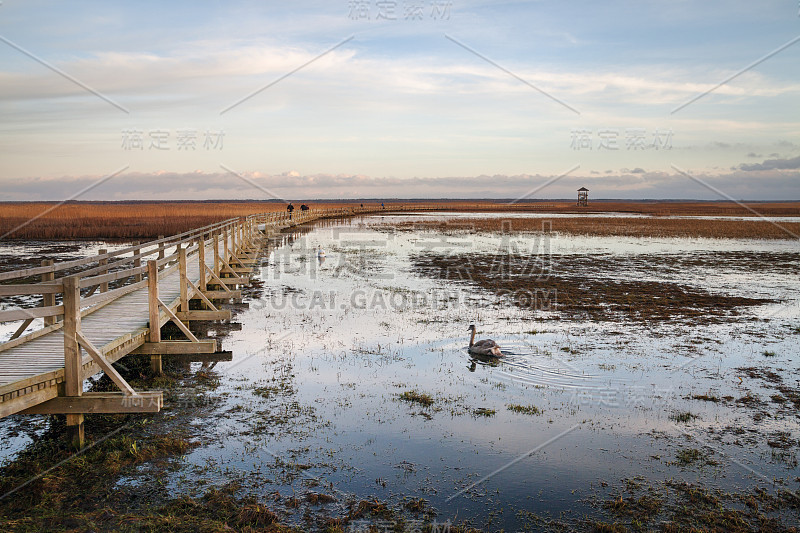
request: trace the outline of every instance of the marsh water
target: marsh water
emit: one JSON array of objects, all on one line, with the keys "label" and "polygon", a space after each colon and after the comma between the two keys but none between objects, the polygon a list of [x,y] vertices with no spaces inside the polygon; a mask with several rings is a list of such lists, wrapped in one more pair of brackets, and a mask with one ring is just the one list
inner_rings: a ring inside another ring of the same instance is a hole
[{"label": "marsh water", "polygon": [[[233,354],[233,361],[191,368],[213,378],[213,387],[174,396],[161,417],[193,426],[199,445],[173,464],[164,481],[175,494],[191,494],[238,480],[241,491],[280,505],[281,498],[325,493],[336,500],[314,506],[316,511],[337,516],[348,502],[373,498],[396,505],[423,497],[440,521],[467,521],[486,530],[535,528],[532,516],[574,519],[597,513],[598,503],[616,494],[626,479],[656,484],[672,478],[727,491],[747,491],[755,487],[798,489],[798,416],[775,398],[777,381],[762,379],[761,368],[773,371],[787,391],[798,388],[800,341],[800,256],[796,242],[717,239],[590,237],[553,234],[442,234],[392,230],[391,222],[456,214],[418,215],[321,222],[277,237],[257,268],[258,287],[248,290],[234,318],[241,330],[208,327]],[[571,256],[591,259],[572,275],[618,280],[661,280],[714,293],[770,300],[713,323],[693,318],[659,321],[562,319],[557,294],[534,295],[535,305],[520,306],[467,280],[460,282],[423,274],[415,265],[415,257],[442,255],[464,257],[510,253],[535,259],[535,275],[545,277]],[[0,421],[0,454],[9,461],[30,441],[16,417]],[[479,338],[493,338],[506,355],[500,360],[472,357],[467,352],[469,324],[476,324]],[[147,468],[119,480],[120,488],[147,490]],[[700,449],[714,461],[687,463],[676,460],[685,448]],[[309,506],[283,507],[288,522],[300,523]],[[90,243],[72,251],[86,256],[104,245]],[[776,438],[792,446],[769,446]],[[718,401],[699,401],[695,396],[713,397]]]}]

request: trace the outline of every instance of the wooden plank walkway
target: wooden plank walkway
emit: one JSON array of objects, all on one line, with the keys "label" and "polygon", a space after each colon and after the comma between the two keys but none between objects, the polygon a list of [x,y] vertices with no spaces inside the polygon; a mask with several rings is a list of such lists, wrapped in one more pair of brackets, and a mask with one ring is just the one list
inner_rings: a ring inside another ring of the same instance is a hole
[{"label": "wooden plank walkway", "polygon": [[[108,253],[102,249],[98,256],[56,264],[43,260],[42,266],[1,273],[0,284],[0,297],[42,295],[41,306],[24,309],[0,310],[0,322],[22,322],[11,339],[0,345],[0,418],[14,414],[65,414],[74,445],[83,446],[83,414],[118,412],[159,412],[163,401],[161,391],[135,392],[111,364],[132,353],[150,355],[152,372],[161,373],[161,355],[210,356],[217,350],[216,341],[197,339],[186,326],[185,321],[230,319],[230,311],[219,310],[213,302],[241,296],[235,287],[249,283],[250,266],[255,263],[270,233],[323,218],[333,218],[388,211],[381,207],[305,210],[295,213],[278,212],[233,219],[180,234]],[[101,393],[83,391],[84,379],[104,371],[119,388],[121,392]],[[161,326],[170,321],[174,322],[189,340],[185,341],[161,341]],[[25,333],[36,318],[44,318],[44,327]],[[188,305],[191,299],[200,300],[203,310],[194,310]],[[165,248],[175,246],[175,252],[167,256]],[[411,209],[418,210],[428,207],[417,204]],[[150,322],[158,322],[158,328],[150,329]],[[109,291],[109,283],[120,285]],[[60,305],[55,297],[63,295]],[[70,274],[59,279],[58,273]]]},{"label": "wooden plank walkway", "polygon": [[[147,333],[149,316],[148,288],[144,287],[122,296],[82,318],[81,323],[82,333],[106,355],[132,337],[133,332]],[[8,393],[10,384],[20,380],[40,376],[48,377],[60,371],[63,379],[64,355],[64,338],[62,328],[0,353],[0,395]],[[178,306],[180,293],[180,275],[177,268],[159,280],[159,291],[161,299],[166,302],[170,302],[173,309]],[[196,286],[200,280],[199,262],[192,261],[187,263],[187,274]],[[214,256],[213,246],[206,246],[205,263],[209,268],[213,267]],[[88,376],[93,369],[91,359],[85,356],[84,366]],[[218,253],[222,254],[221,245],[218,245]]]}]

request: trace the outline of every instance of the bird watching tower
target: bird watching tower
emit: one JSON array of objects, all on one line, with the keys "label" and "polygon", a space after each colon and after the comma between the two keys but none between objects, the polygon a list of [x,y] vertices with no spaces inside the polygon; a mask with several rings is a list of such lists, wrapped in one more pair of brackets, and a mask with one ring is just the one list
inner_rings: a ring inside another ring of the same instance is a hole
[{"label": "bird watching tower", "polygon": [[588,206],[588,189],[584,187],[580,187],[582,188],[578,189],[577,206],[584,206],[584,207]]}]

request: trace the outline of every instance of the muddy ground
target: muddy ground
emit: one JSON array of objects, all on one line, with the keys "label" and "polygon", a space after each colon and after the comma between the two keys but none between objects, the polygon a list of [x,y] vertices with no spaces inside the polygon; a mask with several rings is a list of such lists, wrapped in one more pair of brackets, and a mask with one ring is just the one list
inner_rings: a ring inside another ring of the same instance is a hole
[{"label": "muddy ground", "polygon": [[[702,267],[711,263],[724,265],[737,269],[764,269],[794,275],[800,273],[795,254],[754,253],[750,254],[733,253],[729,254],[702,254],[686,257],[647,255],[634,258],[609,255],[564,255],[536,256],[503,254],[487,255],[419,255],[414,258],[413,270],[420,275],[475,285],[532,310],[540,306],[553,312],[550,318],[602,321],[630,320],[641,321],[687,321],[713,323],[737,317],[742,308],[776,302],[772,299],[742,297],[721,292],[714,293],[682,283],[650,280],[648,271],[657,271],[661,275],[677,274],[683,269]],[[642,276],[640,280],[621,279],[607,276],[609,272],[626,273],[631,277]]]}]

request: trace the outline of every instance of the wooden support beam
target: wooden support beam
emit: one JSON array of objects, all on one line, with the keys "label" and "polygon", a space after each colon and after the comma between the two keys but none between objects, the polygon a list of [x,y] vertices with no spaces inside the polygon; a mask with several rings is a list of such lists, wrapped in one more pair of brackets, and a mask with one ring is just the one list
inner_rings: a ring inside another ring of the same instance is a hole
[{"label": "wooden support beam", "polygon": [[130,353],[132,354],[158,354],[162,355],[183,354],[214,353],[217,348],[216,339],[195,342],[179,341],[164,341],[157,343],[145,343]]},{"label": "wooden support beam", "polygon": [[70,443],[73,448],[78,450],[83,448],[85,444],[84,414],[80,413],[80,414],[66,414],[67,437],[70,441]]},{"label": "wooden support beam", "polygon": [[234,225],[231,229],[231,240],[230,257],[229,261],[235,257],[238,249],[237,238],[238,230],[238,226]]},{"label": "wooden support beam", "polygon": [[227,292],[232,292],[229,288],[221,279],[215,271],[206,267],[214,280]]},{"label": "wooden support beam", "polygon": [[220,362],[227,362],[233,360],[233,356],[231,351],[219,351],[221,352],[194,354],[180,354],[170,355],[170,360],[186,363],[197,362],[209,363]]},{"label": "wooden support beam", "polygon": [[185,312],[189,310],[187,267],[187,255],[185,247],[179,250],[179,267],[180,289],[180,310]]},{"label": "wooden support beam", "polygon": [[87,352],[90,356],[123,392],[129,395],[136,395],[137,393],[117,371],[105,358],[99,350],[87,339],[78,331],[77,336],[78,342]]},{"label": "wooden support beam", "polygon": [[119,392],[88,392],[78,397],[60,396],[24,410],[20,414],[64,414],[82,417],[84,413],[103,414],[126,413],[155,413],[160,411],[163,406],[163,391],[143,391],[134,396],[129,395]]},{"label": "wooden support beam", "polygon": [[[133,252],[133,256],[134,258],[133,263],[133,267],[137,268],[141,267],[141,248],[138,247],[140,245],[140,241],[136,241],[133,244],[137,247]],[[134,275],[134,282],[138,282],[142,281],[142,276],[141,272]]]},{"label": "wooden support beam", "polygon": [[170,308],[159,299],[158,298],[158,302],[165,312],[181,331],[193,342],[200,342],[179,318],[172,312]]},{"label": "wooden support beam", "polygon": [[213,267],[211,270],[214,277],[217,277],[219,273],[220,260],[219,249],[219,242],[218,233],[214,232],[212,235],[213,247],[214,260]]},{"label": "wooden support beam", "polygon": [[72,276],[63,279],[64,291],[63,305],[64,309],[64,323],[63,328],[65,371],[65,395],[70,396],[81,396],[83,384],[82,361],[77,335],[80,330],[81,317],[80,310],[80,281],[78,276]]},{"label": "wooden support beam", "polygon": [[[156,344],[161,343],[158,281],[158,267],[157,260],[150,260],[148,263],[148,293],[149,315],[149,328],[148,339],[150,343]],[[151,355],[151,371],[156,375],[161,375],[163,372],[161,356],[157,354]]]},{"label": "wooden support beam", "polygon": [[[56,306],[56,301],[55,294],[43,294],[43,307]],[[44,282],[53,281],[55,278],[55,272],[46,272],[41,275],[41,281]],[[55,324],[57,320],[57,316],[44,317],[44,325],[49,326]],[[54,266],[54,260],[43,260],[41,264],[44,266]]]},{"label": "wooden support beam", "polygon": [[242,290],[207,290],[203,292],[207,298],[212,299],[223,300],[233,298],[242,298]]},{"label": "wooden support beam", "polygon": [[[65,365],[64,374],[65,378],[64,389],[66,396],[79,397],[83,394],[83,382],[82,359],[78,342],[78,336],[80,329],[81,314],[80,309],[80,279],[77,275],[63,278],[64,294],[63,299],[64,315],[63,336]],[[85,442],[84,419],[83,414],[67,414],[66,419],[68,438],[73,448],[79,449],[83,447]]]},{"label": "wooden support beam", "polygon": [[228,232],[227,227],[223,231],[223,254],[221,258],[223,263],[227,265],[227,263],[230,257],[229,253]]},{"label": "wooden support beam", "polygon": [[222,278],[226,283],[235,285],[240,286],[249,285],[249,277],[241,276],[236,276],[230,275]]},{"label": "wooden support beam", "polygon": [[221,258],[221,262],[224,268],[220,268],[220,273],[228,273],[233,274],[229,277],[238,283],[246,284],[245,279],[237,275],[235,271],[227,261]]},{"label": "wooden support beam", "polygon": [[188,284],[194,291],[194,296],[202,300],[210,310],[214,311],[218,311],[218,309],[205,295],[202,291],[189,280],[187,279]]},{"label": "wooden support beam", "polygon": [[189,310],[191,311],[183,312],[179,311],[174,314],[180,321],[199,320],[208,321],[227,320],[231,320],[232,315],[230,310],[220,310],[216,311],[206,310]]},{"label": "wooden support beam", "polygon": [[148,337],[149,342],[153,343],[157,343],[161,341],[159,324],[160,320],[159,313],[159,299],[158,276],[158,268],[156,259],[148,261],[148,293],[149,315],[149,321],[150,325]]},{"label": "wooden support beam", "polygon": [[198,256],[199,272],[199,286],[200,290],[205,291],[207,287],[207,279],[205,265],[205,233],[202,234],[199,240]]},{"label": "wooden support beam", "polygon": [[[99,288],[100,292],[108,292],[109,288],[108,282],[104,282],[99,284]],[[108,266],[108,258],[104,257],[98,261],[98,266]],[[107,254],[108,250],[106,249],[100,249],[98,252],[99,255],[104,256]],[[99,275],[108,274],[108,268],[104,268],[106,269],[101,269],[98,273]]]},{"label": "wooden support beam", "polygon": [[33,321],[35,319],[31,318],[27,318],[12,335],[9,340],[13,340],[19,337],[27,328]]}]

